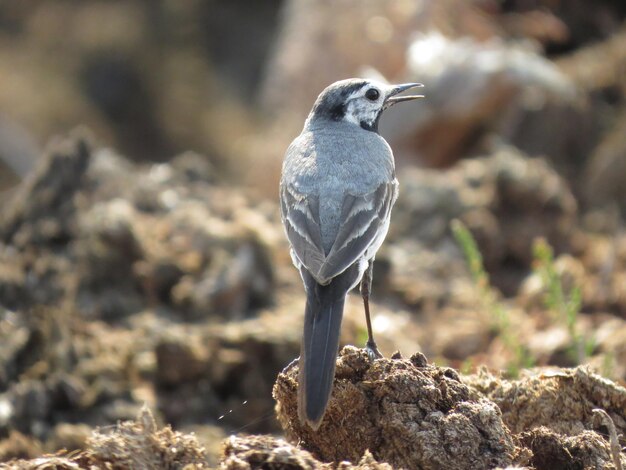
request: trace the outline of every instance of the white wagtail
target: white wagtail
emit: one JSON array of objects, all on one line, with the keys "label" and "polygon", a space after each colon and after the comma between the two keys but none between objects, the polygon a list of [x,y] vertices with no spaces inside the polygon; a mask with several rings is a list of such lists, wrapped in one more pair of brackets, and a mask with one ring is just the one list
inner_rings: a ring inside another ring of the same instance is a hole
[{"label": "white wagtail", "polygon": [[283,165],[280,187],[281,215],[290,244],[293,263],[299,269],[307,294],[299,374],[298,413],[301,421],[316,430],[322,421],[332,389],[342,316],[346,294],[359,283],[364,303],[368,335],[367,349],[371,359],[381,357],[373,337],[369,311],[369,298],[374,258],[388,231],[391,209],[398,195],[398,189],[393,154],[387,142],[378,134],[378,123],[383,111],[396,103],[422,97],[421,95],[397,96],[400,92],[423,85],[416,83],[389,85],[365,79],[348,79],[331,84],[318,97],[306,121],[302,132],[287,149]]}]

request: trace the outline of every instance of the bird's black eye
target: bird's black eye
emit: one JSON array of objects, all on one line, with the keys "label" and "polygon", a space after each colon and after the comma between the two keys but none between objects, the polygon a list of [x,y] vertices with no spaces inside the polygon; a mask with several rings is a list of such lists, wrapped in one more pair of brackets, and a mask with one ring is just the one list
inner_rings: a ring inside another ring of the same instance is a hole
[{"label": "bird's black eye", "polygon": [[380,93],[378,90],[374,88],[371,88],[366,91],[365,96],[368,100],[373,101],[375,101],[379,99]]}]

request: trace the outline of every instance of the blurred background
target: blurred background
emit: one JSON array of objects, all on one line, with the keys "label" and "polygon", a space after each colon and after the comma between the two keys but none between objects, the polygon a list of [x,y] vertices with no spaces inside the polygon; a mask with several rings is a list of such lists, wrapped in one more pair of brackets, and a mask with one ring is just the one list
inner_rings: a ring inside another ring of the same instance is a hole
[{"label": "blurred background", "polygon": [[[91,429],[134,417],[145,402],[162,422],[195,433],[214,452],[229,432],[281,432],[273,417],[272,386],[277,373],[298,354],[304,300],[299,278],[290,261],[276,205],[280,168],[285,147],[298,134],[317,94],[332,81],[355,76],[424,84],[425,99],[387,112],[380,129],[395,151],[401,190],[388,238],[375,266],[375,325],[384,354],[424,352],[430,360],[471,372],[481,365],[515,376],[525,367],[588,364],[608,378],[626,380],[626,5],[623,1],[543,0],[269,0],[191,1],[156,0],[27,0],[0,3],[0,440],[0,461],[82,447]],[[366,337],[362,308],[355,296],[346,308],[342,343],[363,344]]]}]

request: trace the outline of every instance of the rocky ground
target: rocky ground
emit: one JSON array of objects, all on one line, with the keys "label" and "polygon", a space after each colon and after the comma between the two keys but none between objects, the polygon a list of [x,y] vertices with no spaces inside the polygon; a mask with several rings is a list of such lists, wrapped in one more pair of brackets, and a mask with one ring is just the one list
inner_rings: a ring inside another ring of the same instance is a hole
[{"label": "rocky ground", "polygon": [[[259,468],[310,469],[445,468],[618,469],[626,464],[626,297],[626,131],[626,12],[620,2],[601,1],[590,11],[583,2],[423,2],[326,2],[319,7],[303,0],[286,1],[276,27],[278,1],[259,13],[256,56],[267,54],[267,71],[259,77],[259,62],[237,63],[235,32],[201,29],[201,19],[217,26],[243,14],[235,6],[212,15],[214,3],[178,7],[161,1],[154,11],[132,2],[86,2],[80,8],[59,2],[42,2],[34,13],[18,5],[0,7],[0,71],[22,56],[24,79],[1,73],[0,108],[15,110],[36,136],[28,140],[9,119],[0,121],[0,159],[15,171],[10,178],[0,171],[0,184],[7,188],[0,207],[0,468]],[[300,424],[295,414],[297,366],[283,370],[299,353],[304,299],[300,280],[291,263],[276,204],[277,168],[286,145],[297,132],[316,92],[335,77],[381,73],[394,82],[423,81],[428,99],[385,116],[382,131],[396,152],[401,189],[387,240],[376,258],[373,295],[374,330],[385,359],[370,363],[361,349],[367,335],[359,296],[348,297],[341,342],[337,377],[327,417],[317,433]],[[41,153],[35,144],[60,123],[87,123],[95,132],[79,129],[55,138]],[[213,49],[209,67],[199,46],[212,35],[228,39],[231,55]],[[212,66],[233,79],[222,89]],[[32,99],[43,75],[49,92]],[[237,89],[257,107],[231,99]],[[178,36],[177,24],[187,24],[188,43]],[[68,52],[57,62],[46,58],[61,50]],[[170,18],[158,32],[149,25]],[[325,55],[310,48],[323,43]],[[125,28],[130,17],[138,28]],[[277,38],[271,52],[268,36]]]},{"label": "rocky ground", "polygon": [[[506,146],[493,154],[462,162],[445,171],[411,170],[404,171],[394,226],[376,272],[374,325],[386,356],[399,349],[403,354],[370,365],[360,349],[344,349],[337,367],[337,380],[327,422],[317,434],[300,426],[295,416],[296,371],[276,375],[298,354],[303,299],[299,281],[289,260],[275,204],[239,188],[221,186],[203,158],[187,152],[166,164],[136,165],[107,149],[95,148],[79,133],[54,143],[36,171],[16,190],[2,220],[2,345],[0,449],[1,459],[36,458],[45,452],[86,450],[45,463],[74,468],[105,462],[124,467],[194,464],[241,468],[263,461],[314,468],[324,462],[350,461],[362,467],[387,464],[407,468],[488,468],[516,464],[551,469],[557,460],[570,468],[595,462],[611,468],[610,426],[594,415],[595,408],[605,411],[621,436],[626,425],[626,390],[616,384],[625,379],[626,310],[620,277],[626,264],[625,239],[587,233],[579,227],[576,200],[556,172],[542,160],[531,159]],[[546,287],[537,266],[522,277],[517,271],[535,264],[530,244],[539,235],[563,253],[551,263],[566,297],[572,284],[581,286],[581,308],[572,327],[544,301]],[[478,240],[495,286],[479,285],[450,229],[453,220],[463,220]],[[603,379],[584,368],[517,370],[518,380],[505,379],[482,368],[474,375],[466,375],[480,365],[497,371],[519,366],[520,350],[531,365],[571,366],[581,362],[618,382]],[[360,345],[365,337],[360,301],[355,295],[347,305],[342,342]],[[610,254],[615,280],[606,285],[601,277]],[[266,435],[281,433],[310,454]],[[34,468],[44,460],[22,461],[11,465]],[[154,447],[178,450],[172,461]],[[580,357],[575,349],[580,337],[589,343]],[[516,284],[520,286],[515,296],[498,295]],[[127,439],[143,453],[129,452]],[[144,463],[157,453],[162,463]],[[265,434],[244,438],[241,432]]]}]

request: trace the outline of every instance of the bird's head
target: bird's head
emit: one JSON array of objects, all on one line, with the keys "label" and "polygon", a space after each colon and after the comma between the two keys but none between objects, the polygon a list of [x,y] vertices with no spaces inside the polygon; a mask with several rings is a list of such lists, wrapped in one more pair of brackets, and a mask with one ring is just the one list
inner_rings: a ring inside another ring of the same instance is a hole
[{"label": "bird's head", "polygon": [[354,78],[335,82],[322,91],[315,103],[307,121],[311,122],[319,120],[342,121],[351,123],[369,131],[378,132],[378,123],[383,111],[396,103],[423,97],[423,95],[412,95],[396,96],[404,91],[417,87],[423,87],[421,83],[410,83],[398,85],[391,85],[373,80],[359,79]]}]

